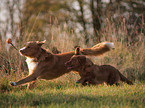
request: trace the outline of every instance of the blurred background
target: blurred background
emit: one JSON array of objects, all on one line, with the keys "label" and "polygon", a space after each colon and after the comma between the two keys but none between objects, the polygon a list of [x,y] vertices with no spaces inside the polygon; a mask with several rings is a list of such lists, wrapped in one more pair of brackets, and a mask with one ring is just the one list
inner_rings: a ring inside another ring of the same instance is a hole
[{"label": "blurred background", "polygon": [[[16,50],[6,43],[6,38],[12,38],[14,45],[19,49],[24,46],[27,41],[34,41],[38,40],[38,41],[46,39],[46,44],[43,46],[51,51],[55,48],[62,52],[70,51],[74,50],[74,46],[80,46],[81,48],[90,47],[100,42],[106,41],[110,41],[115,43],[116,49],[107,53],[104,57],[92,57],[91,59],[97,64],[110,64],[118,68],[121,72],[131,80],[138,80],[145,81],[145,47],[144,49],[145,39],[145,1],[143,0],[0,0],[0,81],[7,81],[8,78],[14,80],[19,79],[24,76],[28,74],[28,70],[25,61],[25,57],[20,56]],[[69,81],[73,80],[74,83],[78,76],[78,75],[71,73],[60,78],[63,80]]]}]

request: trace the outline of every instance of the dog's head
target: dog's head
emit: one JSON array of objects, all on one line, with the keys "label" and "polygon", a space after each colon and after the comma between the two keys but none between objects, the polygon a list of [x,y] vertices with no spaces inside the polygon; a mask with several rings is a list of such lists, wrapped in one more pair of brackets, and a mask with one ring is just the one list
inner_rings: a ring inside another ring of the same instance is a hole
[{"label": "dog's head", "polygon": [[46,42],[44,41],[40,41],[42,42],[36,41],[29,41],[31,42],[27,42],[26,46],[23,48],[22,48],[19,50],[20,54],[21,54],[27,57],[31,57],[32,58],[37,57],[37,54],[38,56],[41,52],[41,46]]},{"label": "dog's head", "polygon": [[71,69],[72,70],[76,70],[80,69],[80,67],[85,65],[86,61],[86,57],[83,55],[75,55],[73,56],[72,56],[70,60],[65,63],[65,64],[68,70],[69,69],[70,70]]},{"label": "dog's head", "polygon": [[70,60],[65,63],[66,67],[70,70],[71,69],[72,70],[76,70],[80,68],[80,67],[85,65],[86,61],[86,57],[83,55],[81,55],[80,50],[78,47],[75,49],[75,55],[72,56]]}]

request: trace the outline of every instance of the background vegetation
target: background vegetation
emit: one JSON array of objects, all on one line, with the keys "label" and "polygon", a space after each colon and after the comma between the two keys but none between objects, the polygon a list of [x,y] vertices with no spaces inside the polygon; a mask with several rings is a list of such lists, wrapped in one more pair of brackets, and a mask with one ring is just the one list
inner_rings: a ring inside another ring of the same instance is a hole
[{"label": "background vegetation", "polygon": [[[60,0],[4,0],[6,1],[1,0],[0,13],[0,94],[0,106],[5,107],[14,107],[18,106],[25,107],[36,107],[34,106],[49,107],[86,107],[143,107],[145,102],[145,89],[144,85],[145,77],[145,40],[144,36],[145,32],[145,23],[144,0],[111,0],[108,2],[97,0]],[[57,79],[50,81],[38,81],[34,90],[30,91],[26,90],[26,86],[18,87],[13,87],[9,86],[9,81],[15,81],[27,75],[28,71],[25,61],[25,57],[20,56],[18,52],[5,42],[8,37],[13,38],[13,43],[19,50],[27,41],[34,40],[34,41],[47,39],[46,43],[43,47],[52,51],[53,47],[57,47],[61,52],[65,52],[74,50],[74,46],[79,46],[82,48],[90,47],[102,41],[110,41],[115,43],[115,50],[113,50],[101,57],[90,57],[97,64],[111,64],[120,70],[126,77],[134,82],[134,86],[122,85],[116,88],[115,86],[109,87],[105,85],[98,86],[84,87],[75,84],[75,80],[79,79],[79,75],[72,73],[67,74]]]}]

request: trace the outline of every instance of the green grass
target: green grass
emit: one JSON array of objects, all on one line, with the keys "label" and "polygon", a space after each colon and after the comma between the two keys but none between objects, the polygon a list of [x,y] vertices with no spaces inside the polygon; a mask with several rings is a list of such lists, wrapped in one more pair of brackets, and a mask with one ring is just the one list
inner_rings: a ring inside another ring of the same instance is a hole
[{"label": "green grass", "polygon": [[[100,36],[102,37],[101,41],[109,41],[115,43],[115,49],[107,53],[102,57],[92,57],[92,61],[96,64],[109,64],[119,69],[121,73],[127,77],[130,81],[136,81],[134,85],[130,86],[126,84],[122,84],[119,86],[109,86],[105,85],[97,86],[88,86],[84,87],[80,85],[76,85],[75,82],[80,76],[70,73],[65,75],[55,80],[49,81],[37,81],[35,89],[31,90],[27,90],[25,86],[12,87],[9,85],[9,81],[16,81],[28,75],[28,71],[27,66],[25,62],[25,58],[21,56],[11,47],[7,51],[6,48],[8,46],[4,40],[7,38],[0,40],[0,108],[7,107],[22,107],[26,108],[31,107],[62,108],[121,108],[143,108],[145,105],[145,83],[140,81],[145,81],[145,47],[144,49],[145,43],[144,34],[143,32],[139,32],[135,29],[131,30],[134,32],[135,30],[137,34],[137,41],[133,43],[130,43],[130,37],[126,31],[127,31],[125,22],[119,22],[116,29],[116,23],[109,19],[108,25],[100,32]],[[27,41],[38,41],[46,39],[47,40],[43,47],[51,50],[55,45],[62,52],[74,51],[74,46],[78,45],[82,48],[88,48],[93,45],[97,44],[96,37],[90,38],[89,44],[85,44],[84,33],[76,33],[72,30],[65,29],[66,24],[62,25],[47,24],[49,25],[49,32],[48,36],[36,36],[29,34],[28,36],[24,36],[22,40],[18,40],[20,36],[16,37],[12,36],[14,44],[18,49],[22,48]]]},{"label": "green grass", "polygon": [[139,82],[135,82],[134,85],[130,86],[131,85],[123,84],[121,82],[120,86],[109,86],[105,85],[93,86],[86,86],[84,87],[80,85],[77,85],[73,82],[68,82],[68,83],[55,80],[56,81],[38,81],[35,88],[32,90],[28,90],[27,91],[26,86],[22,87],[12,87],[8,85],[7,84],[8,87],[2,90],[2,86],[1,84],[0,104],[0,108],[5,107],[25,107],[23,108],[30,107],[37,107],[56,108],[143,108],[145,105],[145,87],[144,83]]}]

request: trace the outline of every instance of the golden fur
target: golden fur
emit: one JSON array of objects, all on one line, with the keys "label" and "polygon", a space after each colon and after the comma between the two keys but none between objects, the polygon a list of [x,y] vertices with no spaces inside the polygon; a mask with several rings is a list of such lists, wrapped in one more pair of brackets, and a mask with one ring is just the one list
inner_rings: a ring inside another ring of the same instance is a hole
[{"label": "golden fur", "polygon": [[93,63],[90,59],[85,57],[85,55],[81,55],[81,52],[79,52],[79,48],[76,48],[75,55],[71,57],[71,59],[67,62],[65,64],[68,68],[70,70],[78,71],[80,76],[81,76],[81,79],[78,80],[77,83],[81,83],[82,85],[86,85],[86,81],[87,82],[90,84],[96,85],[97,84],[101,84],[105,82],[106,83],[109,85],[118,84],[119,79],[120,80],[127,83],[128,84],[134,84],[130,81],[124,76],[114,67],[109,65],[101,65],[101,66],[93,64]]},{"label": "golden fur", "polygon": [[[67,69],[65,65],[65,61],[66,62],[75,54],[74,51],[58,54],[54,54],[47,51],[41,47],[45,42],[46,41],[37,42],[39,41],[29,41],[26,46],[19,51],[21,55],[25,56],[28,59],[26,60],[29,70],[29,75],[24,78],[19,80],[15,82],[11,82],[9,83],[13,86],[21,85],[26,83],[30,83],[28,84],[28,88],[32,88],[34,86],[33,83],[34,81],[35,83],[36,79],[42,79],[51,80],[57,78],[66,73],[70,72],[71,71]],[[80,52],[85,55],[92,55],[97,56],[103,54],[108,51],[110,51],[110,49],[114,48],[114,45],[115,44],[106,42],[107,43],[101,43],[96,47],[80,49]]]}]

